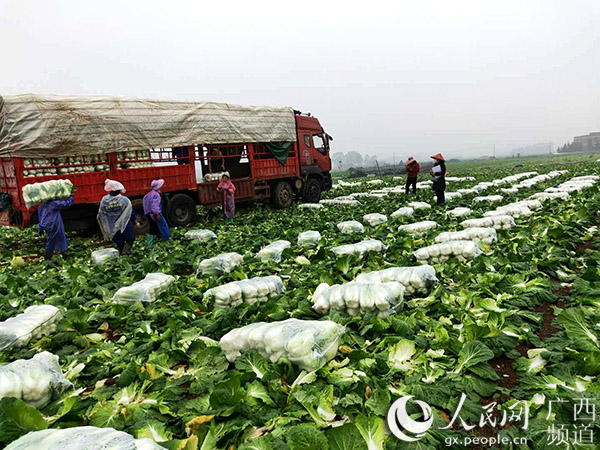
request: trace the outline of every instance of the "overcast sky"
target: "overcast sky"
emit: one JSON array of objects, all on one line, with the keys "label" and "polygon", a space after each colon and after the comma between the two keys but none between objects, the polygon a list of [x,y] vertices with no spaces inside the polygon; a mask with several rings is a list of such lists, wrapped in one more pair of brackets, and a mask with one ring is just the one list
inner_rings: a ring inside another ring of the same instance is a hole
[{"label": "overcast sky", "polygon": [[334,151],[358,151],[384,157],[392,154],[404,159],[410,154],[421,157],[440,151],[449,157],[491,154],[495,143],[499,154],[523,145],[552,141],[556,147],[580,134],[600,130],[600,0],[406,1],[272,1],[112,1],[0,0],[0,94],[37,93],[131,96],[161,99],[208,100],[247,104],[291,106],[315,114],[334,139]]}]

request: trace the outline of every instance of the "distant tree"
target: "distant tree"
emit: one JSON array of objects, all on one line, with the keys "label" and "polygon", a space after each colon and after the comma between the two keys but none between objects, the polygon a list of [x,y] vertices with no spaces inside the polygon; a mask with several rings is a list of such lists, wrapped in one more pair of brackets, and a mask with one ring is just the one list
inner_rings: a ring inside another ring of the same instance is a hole
[{"label": "distant tree", "polygon": [[359,153],[355,151],[351,151],[345,154],[345,162],[344,166],[347,167],[359,167],[363,166],[364,161],[363,160],[363,156]]}]

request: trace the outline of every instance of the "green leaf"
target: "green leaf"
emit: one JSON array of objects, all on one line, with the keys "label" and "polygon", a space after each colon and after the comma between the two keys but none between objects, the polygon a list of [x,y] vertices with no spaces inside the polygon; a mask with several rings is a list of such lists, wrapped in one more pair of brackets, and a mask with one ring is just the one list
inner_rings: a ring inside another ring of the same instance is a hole
[{"label": "green leaf", "polygon": [[461,373],[466,368],[472,367],[479,363],[487,361],[493,358],[494,354],[486,345],[479,341],[472,341],[463,346],[459,352],[458,365],[453,373]]},{"label": "green leaf", "polygon": [[377,415],[382,416],[386,416],[389,408],[390,407],[391,397],[388,389],[380,388],[376,388],[372,394],[366,402],[365,405],[368,409]]},{"label": "green leaf", "polygon": [[329,450],[329,443],[323,432],[309,425],[297,425],[290,428],[286,433],[286,441],[290,448],[290,450]]},{"label": "green leaf", "polygon": [[7,444],[31,431],[45,430],[48,426],[41,413],[35,408],[18,399],[10,397],[0,398],[0,443]]},{"label": "green leaf", "polygon": [[332,428],[326,431],[325,434],[328,440],[330,450],[367,450],[367,446],[358,430],[354,424],[349,423],[340,427]]},{"label": "green leaf", "polygon": [[356,417],[355,423],[356,427],[360,433],[367,445],[368,450],[383,450],[386,437],[383,418],[375,416],[370,416],[360,415]]},{"label": "green leaf", "polygon": [[598,338],[592,331],[585,321],[586,311],[581,307],[563,310],[558,316],[557,321],[565,330],[569,338],[577,341],[586,350],[593,350],[598,347]]}]

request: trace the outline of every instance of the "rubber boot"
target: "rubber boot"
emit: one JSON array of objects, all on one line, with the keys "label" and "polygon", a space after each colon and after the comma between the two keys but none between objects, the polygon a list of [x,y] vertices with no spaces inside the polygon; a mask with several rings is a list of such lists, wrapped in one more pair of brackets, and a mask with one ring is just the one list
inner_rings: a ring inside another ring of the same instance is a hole
[{"label": "rubber boot", "polygon": [[152,234],[148,234],[146,238],[146,243],[148,247],[152,247],[154,240],[155,236]]}]

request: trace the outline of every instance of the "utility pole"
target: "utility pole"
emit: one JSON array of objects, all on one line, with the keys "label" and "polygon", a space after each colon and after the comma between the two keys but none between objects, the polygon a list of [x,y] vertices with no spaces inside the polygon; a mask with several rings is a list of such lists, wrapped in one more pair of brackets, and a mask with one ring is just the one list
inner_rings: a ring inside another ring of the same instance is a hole
[{"label": "utility pole", "polygon": [[495,160],[496,158],[496,146],[497,145],[493,144],[493,156]]}]

